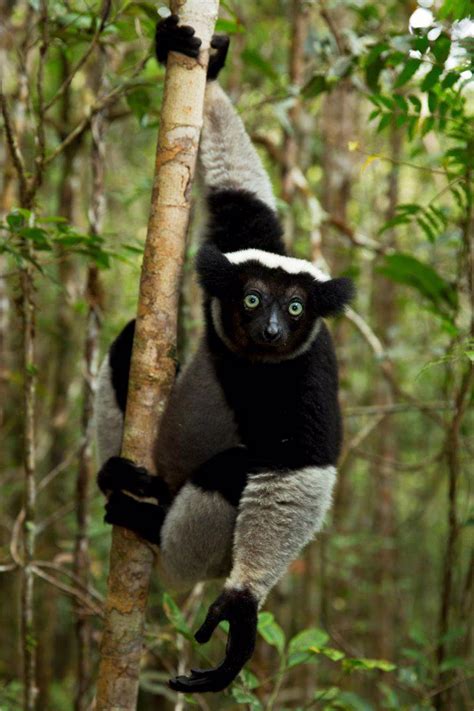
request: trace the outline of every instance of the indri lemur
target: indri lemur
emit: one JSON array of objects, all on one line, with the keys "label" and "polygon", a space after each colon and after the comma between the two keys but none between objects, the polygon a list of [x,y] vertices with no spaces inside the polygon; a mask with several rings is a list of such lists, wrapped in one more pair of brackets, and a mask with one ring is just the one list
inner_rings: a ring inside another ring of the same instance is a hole
[{"label": "indri lemur", "polygon": [[[340,313],[353,295],[352,283],[346,279],[329,279],[308,261],[287,257],[270,181],[238,115],[215,79],[224,63],[229,39],[215,36],[209,69],[200,152],[200,170],[206,193],[208,219],[205,240],[197,256],[197,271],[204,294],[205,332],[196,354],[177,378],[163,418],[155,453],[157,477],[119,457],[134,326],[132,321],[117,338],[100,370],[97,404],[99,452],[103,465],[98,477],[99,486],[108,496],[105,521],[131,529],[160,548],[160,563],[172,583],[189,586],[204,579],[226,578],[223,592],[212,605],[195,639],[206,643],[221,620],[230,621],[225,660],[215,669],[195,670],[170,682],[173,689],[184,692],[220,691],[228,685],[240,671],[254,650],[258,608],[287,568],[322,525],[330,504],[341,440],[337,368],[332,342],[322,318]],[[200,43],[191,27],[179,27],[175,16],[160,22],[157,29],[157,57],[163,63],[171,50],[197,57]]]}]

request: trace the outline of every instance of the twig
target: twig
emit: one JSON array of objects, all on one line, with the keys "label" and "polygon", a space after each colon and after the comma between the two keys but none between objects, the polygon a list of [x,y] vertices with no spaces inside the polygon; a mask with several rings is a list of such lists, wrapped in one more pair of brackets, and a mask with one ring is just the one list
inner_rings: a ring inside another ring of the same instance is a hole
[{"label": "twig", "polygon": [[6,138],[13,164],[15,168],[18,177],[20,190],[20,201],[23,202],[26,198],[28,187],[26,176],[24,160],[17,138],[14,131],[10,115],[6,98],[0,85],[0,101],[2,114],[5,127]]},{"label": "twig", "polygon": [[[344,417],[376,416],[383,414],[391,415],[406,412],[412,410],[416,410],[420,409],[420,403],[413,404],[409,403],[392,403],[388,404],[348,407],[344,409]],[[425,411],[434,410],[432,411],[450,410],[454,409],[454,404],[446,401],[423,402],[423,410]]]},{"label": "twig", "polygon": [[96,605],[89,599],[78,589],[66,584],[47,574],[40,568],[36,566],[32,566],[32,570],[35,574],[63,592],[79,600],[95,614],[103,618],[104,611]]},{"label": "twig", "polygon": [[376,253],[382,256],[393,252],[393,249],[380,244],[374,240],[358,233],[343,220],[335,215],[328,215],[324,221],[334,227],[345,236],[347,237],[354,246],[360,247]]},{"label": "twig", "polygon": [[44,107],[44,112],[47,112],[53,105],[64,93],[69,87],[77,73],[84,65],[94,49],[105,26],[110,10],[111,4],[111,0],[103,0],[102,7],[100,13],[100,21],[95,31],[91,41],[85,53],[82,55],[73,68],[70,73],[63,82],[55,94]]},{"label": "twig", "polygon": [[54,570],[70,578],[89,595],[101,604],[104,602],[103,596],[89,584],[85,585],[83,581],[72,571],[58,564],[51,561],[34,560],[33,563],[36,567]]},{"label": "twig", "polygon": [[36,118],[36,136],[38,149],[35,158],[35,168],[34,175],[28,190],[28,196],[27,200],[32,202],[36,193],[42,182],[43,176],[46,147],[44,113],[44,97],[43,93],[44,73],[44,66],[49,42],[48,29],[48,9],[47,0],[41,0],[41,15],[40,19],[41,33],[42,37],[39,50],[39,58],[36,83],[37,97],[38,104]]},{"label": "twig", "polygon": [[37,489],[38,494],[42,491],[60,474],[75,460],[82,446],[82,442],[78,447],[72,450],[65,459],[52,469],[49,473],[44,476],[38,484]]},{"label": "twig", "polygon": [[132,82],[135,78],[143,69],[151,55],[147,54],[137,66],[129,79],[119,86],[114,88],[111,92],[93,105],[90,110],[88,115],[84,117],[57,147],[45,158],[44,165],[48,165],[59,155],[63,152],[68,145],[79,139],[82,135],[89,127],[93,116],[108,107],[112,105],[130,89],[137,85]]}]

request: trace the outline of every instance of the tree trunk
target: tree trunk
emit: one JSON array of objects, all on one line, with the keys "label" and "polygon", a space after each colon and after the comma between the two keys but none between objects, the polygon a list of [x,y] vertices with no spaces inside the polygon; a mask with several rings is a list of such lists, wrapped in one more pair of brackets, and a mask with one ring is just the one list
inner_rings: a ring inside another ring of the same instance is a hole
[{"label": "tree trunk", "polygon": [[[143,262],[124,431],[122,455],[154,471],[152,451],[160,422],[174,378],[178,303],[181,272],[189,214],[191,189],[201,128],[209,45],[218,11],[218,0],[188,0],[180,3],[182,22],[194,26],[203,43],[199,61],[174,53],[170,54],[166,73],[150,215]],[[153,556],[149,546],[129,531],[114,526],[112,542],[105,625],[102,643],[97,695],[97,711],[136,708],[145,611]]]},{"label": "tree trunk", "polygon": [[[93,405],[96,390],[99,360],[100,317],[102,309],[102,291],[98,267],[92,263],[87,268],[85,295],[88,305],[83,362],[84,377],[83,386],[82,421],[81,425],[83,440],[79,455],[78,470],[76,485],[76,532],[74,556],[74,571],[78,579],[87,587],[90,575],[89,543],[88,538],[90,486],[94,471],[93,443],[94,439]],[[97,236],[101,234],[105,207],[105,146],[106,110],[96,113],[91,122],[91,191],[89,211],[90,234]],[[74,705],[75,711],[85,711],[89,706],[88,696],[91,684],[91,656],[92,628],[87,612],[79,602],[75,605],[76,619],[77,671],[76,695]],[[98,99],[104,87],[105,51],[100,46],[95,55],[95,61],[90,70],[89,83],[94,94]]]},{"label": "tree trunk", "polygon": [[[395,471],[384,461],[396,459],[396,446],[393,417],[385,417],[378,427],[374,439],[373,453],[376,460],[371,469],[371,479],[374,483],[375,497],[373,526],[381,547],[376,551],[374,561],[374,581],[376,602],[375,609],[379,611],[375,617],[373,654],[377,657],[390,660],[394,655],[397,608],[394,586],[395,582],[395,544],[394,546],[396,505],[395,498]],[[391,334],[396,318],[396,288],[393,282],[374,274],[372,308],[374,329],[387,349],[391,344]],[[395,216],[399,192],[399,162],[402,146],[402,133],[394,124],[391,129],[390,144],[390,154],[393,159],[388,178],[386,221],[391,220]],[[375,385],[372,403],[382,406],[393,402],[386,381],[378,379]],[[396,247],[394,230],[387,235],[385,244],[392,248]]]}]

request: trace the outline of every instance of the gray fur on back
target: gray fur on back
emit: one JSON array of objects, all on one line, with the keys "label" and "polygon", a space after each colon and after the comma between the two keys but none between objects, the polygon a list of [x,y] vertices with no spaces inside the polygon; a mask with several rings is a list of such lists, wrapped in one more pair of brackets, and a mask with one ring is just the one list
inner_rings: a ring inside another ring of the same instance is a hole
[{"label": "gray fur on back", "polygon": [[161,531],[161,558],[160,563],[170,584],[178,587],[194,585],[198,581],[225,577],[230,572],[232,560],[232,539],[237,511],[217,493],[204,491],[188,482],[180,491],[174,501],[167,515]]},{"label": "gray fur on back", "polygon": [[99,461],[101,466],[112,456],[119,456],[121,449],[123,431],[123,415],[117,403],[112,383],[112,377],[108,353],[102,363],[99,370],[97,389],[95,400],[95,423],[97,434],[97,440]]},{"label": "gray fur on back", "polygon": [[224,450],[238,445],[240,441],[232,412],[228,406],[214,370],[206,342],[203,338],[191,361],[184,369],[176,381],[163,417],[155,453],[157,469],[173,490],[179,489],[195,469],[214,455]]}]

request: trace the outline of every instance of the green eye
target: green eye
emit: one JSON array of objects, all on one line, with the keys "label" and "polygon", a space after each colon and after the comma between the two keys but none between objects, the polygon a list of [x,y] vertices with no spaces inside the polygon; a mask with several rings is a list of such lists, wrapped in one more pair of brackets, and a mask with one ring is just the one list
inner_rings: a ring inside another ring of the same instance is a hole
[{"label": "green eye", "polygon": [[244,299],[244,304],[247,309],[253,309],[257,308],[260,304],[260,298],[255,294],[247,294]]},{"label": "green eye", "polygon": [[292,301],[289,305],[288,310],[291,316],[300,316],[303,312],[304,308],[302,303],[299,301]]}]

